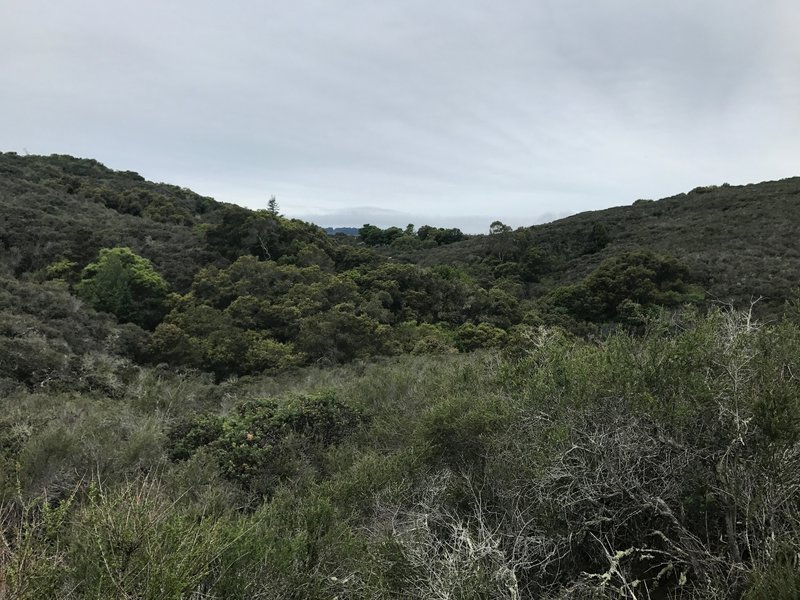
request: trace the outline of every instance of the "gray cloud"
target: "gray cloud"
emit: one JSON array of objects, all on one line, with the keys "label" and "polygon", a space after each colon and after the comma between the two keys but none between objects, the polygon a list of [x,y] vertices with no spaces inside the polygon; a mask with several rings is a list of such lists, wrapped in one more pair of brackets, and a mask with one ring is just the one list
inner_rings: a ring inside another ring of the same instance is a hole
[{"label": "gray cloud", "polygon": [[354,218],[353,226],[367,221],[364,206],[396,211],[397,219],[483,230],[476,219],[500,219],[516,225],[534,222],[542,213],[563,214],[667,195],[706,183],[740,183],[795,175],[800,157],[800,78],[800,42],[794,32],[800,10],[791,0],[644,3],[633,0],[579,1],[461,0],[387,2],[371,0],[277,2],[188,0],[130,3],[84,0],[62,3],[28,0],[4,7],[0,28],[0,128],[4,149],[46,154],[55,152],[94,157],[114,168],[137,170],[149,178],[184,185],[225,200],[261,208],[274,193],[288,215]]}]

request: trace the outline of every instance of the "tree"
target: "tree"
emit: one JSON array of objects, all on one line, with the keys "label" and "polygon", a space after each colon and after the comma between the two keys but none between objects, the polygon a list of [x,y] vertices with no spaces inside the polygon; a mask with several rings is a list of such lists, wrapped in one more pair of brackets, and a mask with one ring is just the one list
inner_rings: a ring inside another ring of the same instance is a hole
[{"label": "tree", "polygon": [[417,237],[421,240],[425,240],[435,231],[435,228],[428,225],[422,225],[417,231]]},{"label": "tree", "polygon": [[438,245],[445,245],[463,240],[465,236],[461,230],[457,228],[446,229],[424,225],[417,230],[417,237],[421,240],[432,240]]},{"label": "tree", "polygon": [[489,232],[491,236],[492,235],[510,232],[512,228],[498,220],[496,220],[490,224]]},{"label": "tree", "polygon": [[554,307],[561,307],[579,319],[595,322],[609,322],[632,316],[642,307],[655,306],[675,306],[700,300],[702,297],[694,287],[686,283],[690,275],[687,267],[675,258],[644,251],[634,251],[625,253],[605,260],[599,267],[580,283],[556,288],[549,293],[546,302]]},{"label": "tree", "polygon": [[286,229],[286,225],[267,210],[254,212],[238,206],[232,205],[220,209],[221,219],[210,228],[206,234],[206,241],[211,249],[218,252],[232,262],[244,254],[250,254],[264,260],[276,260],[282,256],[284,244],[280,244],[282,235]]},{"label": "tree", "polygon": [[279,206],[276,199],[273,194],[268,202],[268,212],[273,216],[279,216]]},{"label": "tree", "polygon": [[438,245],[444,245],[457,242],[463,240],[465,236],[461,230],[457,228],[450,228],[448,229],[438,229],[434,236],[435,240]]},{"label": "tree", "polygon": [[82,272],[81,280],[75,286],[76,294],[98,310],[114,314],[122,322],[131,322],[148,329],[155,327],[164,315],[164,300],[167,294],[167,284],[161,276],[153,267],[149,260],[135,254],[129,247],[111,248],[101,249],[97,261],[88,265]]},{"label": "tree", "polygon": [[358,234],[361,240],[368,246],[375,246],[384,244],[385,240],[384,231],[379,227],[369,224],[365,224],[358,230]]}]

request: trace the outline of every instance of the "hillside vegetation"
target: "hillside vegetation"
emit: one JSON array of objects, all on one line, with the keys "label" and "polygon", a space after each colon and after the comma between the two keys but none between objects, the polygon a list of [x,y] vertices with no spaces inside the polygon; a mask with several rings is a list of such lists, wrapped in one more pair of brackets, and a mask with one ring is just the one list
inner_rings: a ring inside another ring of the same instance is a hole
[{"label": "hillside vegetation", "polygon": [[252,211],[83,159],[1,154],[0,170],[0,598],[282,599],[379,598],[457,599],[586,598],[795,598],[800,596],[800,305],[797,251],[788,236],[799,220],[795,206],[800,178],[742,187],[703,188],[680,197],[581,215],[516,232],[496,222],[490,235],[466,238],[454,229],[362,227],[362,237],[330,236],[314,225],[283,217],[274,201],[268,210]]},{"label": "hillside vegetation", "polygon": [[739,186],[728,185],[700,187],[684,194],[656,201],[639,199],[633,205],[582,213],[547,224],[491,235],[478,236],[455,244],[403,252],[402,246],[391,249],[392,255],[426,266],[442,264],[456,266],[489,280],[503,277],[509,271],[533,271],[527,279],[542,282],[531,291],[536,294],[549,287],[573,283],[586,276],[604,260],[624,252],[645,248],[657,253],[671,255],[685,264],[710,299],[723,303],[746,304],[752,297],[765,296],[759,310],[780,312],[780,308],[800,279],[800,247],[795,241],[797,224],[800,220],[800,176],[779,181]]}]

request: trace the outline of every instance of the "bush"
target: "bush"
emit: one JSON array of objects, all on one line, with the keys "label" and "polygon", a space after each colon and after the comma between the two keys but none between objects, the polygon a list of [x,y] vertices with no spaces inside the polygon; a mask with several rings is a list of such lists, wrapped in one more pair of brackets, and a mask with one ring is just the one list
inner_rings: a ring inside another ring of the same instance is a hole
[{"label": "bush", "polygon": [[481,323],[477,325],[467,323],[455,329],[455,343],[457,348],[463,352],[475,350],[481,348],[493,348],[502,344],[506,337],[506,333],[501,329],[497,328],[485,323]]},{"label": "bush", "polygon": [[167,293],[167,284],[153,267],[150,261],[135,254],[128,248],[101,249],[97,262],[88,265],[83,271],[81,281],[74,287],[77,294],[98,310],[113,313],[121,322],[131,322],[147,329],[152,329],[159,323],[164,314],[164,303]]},{"label": "bush", "polygon": [[780,557],[777,561],[765,567],[759,568],[752,573],[742,600],[792,600],[800,598],[800,570],[794,562],[795,558],[790,555]]},{"label": "bush", "polygon": [[239,483],[245,488],[257,494],[269,494],[278,482],[299,472],[307,465],[316,471],[323,468],[322,461],[325,449],[338,443],[354,432],[363,420],[361,412],[338,400],[331,391],[317,394],[291,397],[282,400],[253,400],[239,405],[234,413],[226,417],[199,416],[173,427],[168,435],[170,442],[169,453],[175,459],[186,459],[200,447],[207,447],[217,459],[224,476]]},{"label": "bush", "polygon": [[68,570],[78,592],[97,597],[132,597],[155,600],[161,598],[184,598],[198,593],[211,594],[221,575],[235,564],[235,557],[225,552],[234,543],[235,529],[229,527],[226,519],[194,514],[179,506],[166,494],[158,480],[146,477],[109,491],[93,482],[87,492],[88,501],[77,511],[68,538]]},{"label": "bush", "polygon": [[655,305],[671,307],[700,300],[702,296],[687,283],[689,276],[688,269],[674,258],[659,256],[649,252],[631,252],[606,260],[581,283],[555,289],[546,296],[545,304],[556,311],[564,309],[576,318],[598,323],[618,320],[622,317],[628,318],[634,304],[644,307]]}]

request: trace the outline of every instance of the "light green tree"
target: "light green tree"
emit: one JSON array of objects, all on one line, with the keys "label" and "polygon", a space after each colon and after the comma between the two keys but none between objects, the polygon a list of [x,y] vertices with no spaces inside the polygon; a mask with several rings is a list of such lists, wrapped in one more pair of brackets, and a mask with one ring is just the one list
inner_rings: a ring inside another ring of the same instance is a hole
[{"label": "light green tree", "polygon": [[166,282],[147,259],[137,255],[130,248],[120,247],[100,250],[97,261],[84,268],[80,280],[75,286],[76,294],[98,310],[114,314],[122,322],[130,322],[149,329],[156,326],[164,314],[164,301],[168,290]]}]

